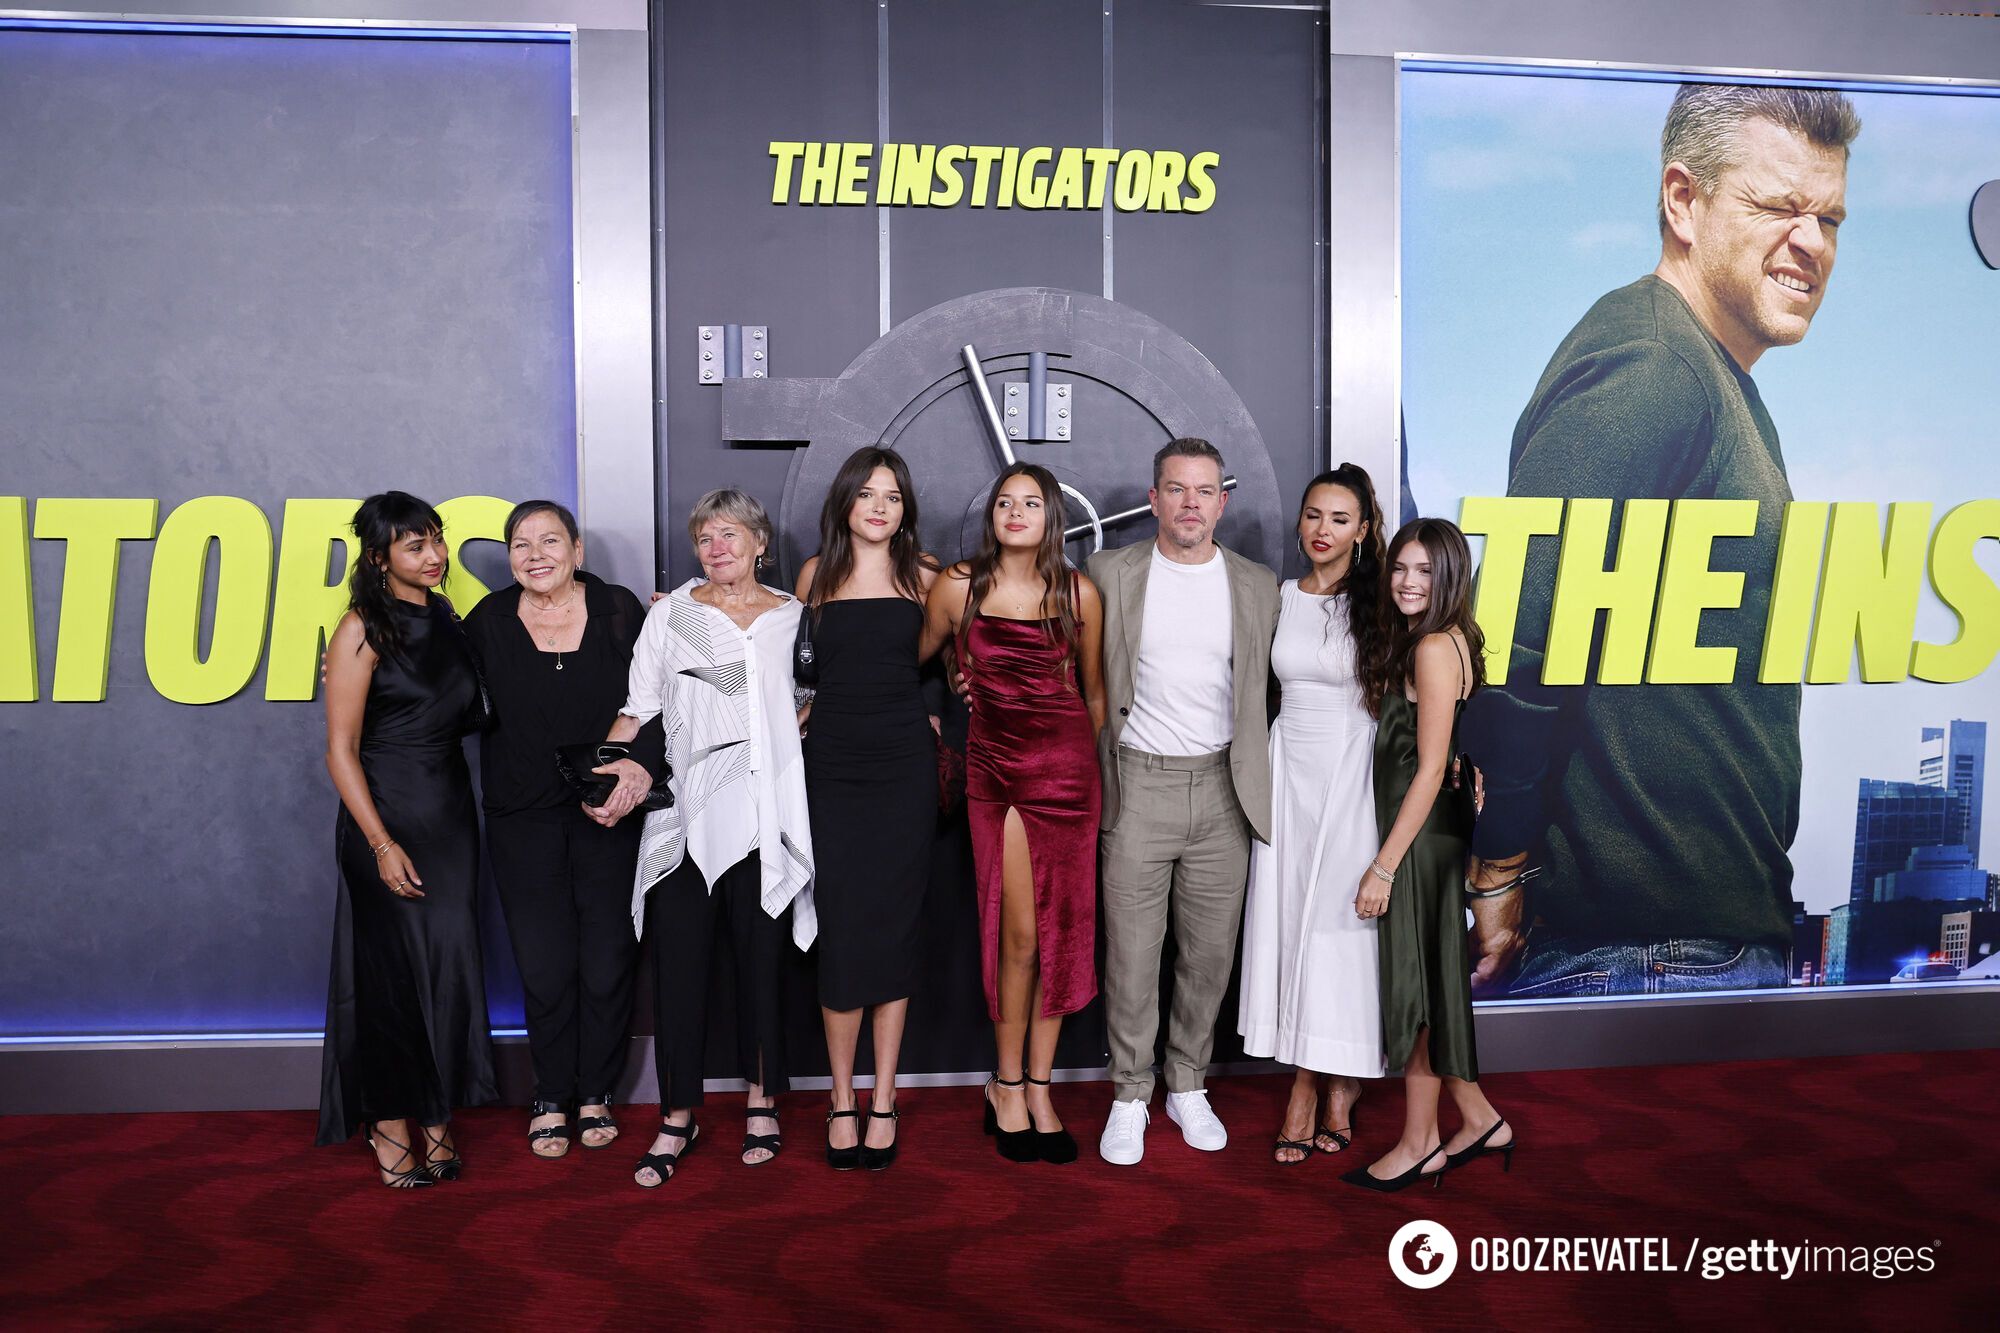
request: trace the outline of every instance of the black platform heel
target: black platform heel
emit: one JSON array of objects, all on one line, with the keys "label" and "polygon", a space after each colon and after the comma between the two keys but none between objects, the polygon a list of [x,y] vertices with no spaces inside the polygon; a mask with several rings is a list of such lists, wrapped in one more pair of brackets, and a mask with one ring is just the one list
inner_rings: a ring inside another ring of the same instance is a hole
[{"label": "black platform heel", "polygon": [[[1033,1129],[1031,1116],[1031,1129],[1034,1135],[1036,1153],[1041,1161],[1056,1164],[1067,1164],[1075,1161],[1078,1154],[1076,1141],[1066,1127],[1052,1132]],[[1051,1086],[1052,1080],[1035,1078],[1031,1075],[1025,1077],[1028,1083],[1046,1087]]]},{"label": "black platform heel", "polygon": [[1395,1177],[1381,1178],[1372,1176],[1365,1167],[1360,1167],[1343,1174],[1342,1181],[1376,1192],[1387,1193],[1397,1192],[1424,1178],[1430,1179],[1434,1188],[1438,1188],[1448,1167],[1441,1167],[1434,1171],[1425,1172],[1423,1166],[1433,1158],[1444,1154],[1441,1143],[1409,1169]]},{"label": "black platform heel", "polygon": [[1512,1134],[1507,1144],[1488,1146],[1489,1139],[1508,1123],[1504,1117],[1499,1120],[1474,1142],[1458,1152],[1446,1154],[1446,1170],[1459,1168],[1482,1156],[1494,1154],[1502,1155],[1503,1161],[1503,1172],[1511,1173],[1511,1155],[1518,1141]]},{"label": "black platform heel", "polygon": [[[856,1145],[845,1148],[836,1148],[829,1142],[826,1149],[827,1164],[837,1171],[850,1171],[860,1165],[861,1148],[858,1135]],[[826,1117],[830,1134],[831,1123],[838,1118],[859,1118],[860,1113],[856,1107],[845,1110],[829,1110]]]},{"label": "black platform heel", "polygon": [[[430,1150],[447,1146],[448,1125],[421,1126],[426,1139],[427,1149],[424,1171],[434,1180],[444,1182],[460,1180],[464,1162],[454,1143],[450,1145],[452,1156],[442,1160],[430,1160]],[[432,1135],[433,1127],[437,1130],[438,1134]]]},{"label": "black platform heel", "polygon": [[[382,1166],[378,1155],[376,1163],[382,1184],[390,1188],[409,1189],[428,1187],[436,1183],[424,1167],[416,1162],[411,1146],[397,1141],[382,1132],[381,1137],[400,1152],[397,1162],[411,1162],[406,1169],[399,1170]],[[367,1140],[372,1152],[379,1132],[379,1124],[368,1129]]]},{"label": "black platform heel", "polygon": [[[872,1148],[866,1145],[865,1140],[858,1147],[860,1165],[870,1171],[886,1170],[895,1161],[899,1151],[899,1137],[884,1148]],[[884,1112],[872,1110],[867,1113],[869,1119],[882,1118],[899,1121],[899,1113],[894,1110]]]},{"label": "black platform heel", "polygon": [[1032,1120],[1028,1129],[1009,1131],[1000,1128],[990,1090],[994,1086],[1016,1089],[1024,1087],[1024,1080],[1000,1080],[997,1073],[989,1077],[987,1089],[982,1092],[984,1132],[995,1139],[997,1152],[1005,1159],[1017,1163],[1037,1161],[1040,1156]]}]

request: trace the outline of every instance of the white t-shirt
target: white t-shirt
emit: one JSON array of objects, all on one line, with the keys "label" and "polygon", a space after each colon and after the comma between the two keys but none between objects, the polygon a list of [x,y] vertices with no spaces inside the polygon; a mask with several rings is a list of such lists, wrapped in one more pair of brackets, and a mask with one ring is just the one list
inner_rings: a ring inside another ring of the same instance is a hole
[{"label": "white t-shirt", "polygon": [[1228,746],[1233,738],[1233,665],[1232,602],[1224,557],[1218,548],[1204,565],[1186,565],[1167,559],[1155,545],[1151,558],[1134,679],[1134,700],[1120,743],[1158,756],[1212,754]]}]

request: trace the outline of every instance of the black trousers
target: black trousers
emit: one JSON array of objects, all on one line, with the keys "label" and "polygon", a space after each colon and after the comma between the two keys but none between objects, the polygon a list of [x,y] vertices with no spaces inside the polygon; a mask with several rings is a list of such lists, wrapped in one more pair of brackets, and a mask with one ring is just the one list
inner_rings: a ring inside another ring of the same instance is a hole
[{"label": "black trousers", "polygon": [[638,950],[630,909],[641,821],[630,817],[611,830],[593,823],[575,805],[486,818],[488,849],[524,990],[525,1017],[539,1100],[568,1103],[581,1099],[608,1099],[624,1062]]},{"label": "black trousers", "polygon": [[783,951],[789,936],[789,922],[767,916],[760,903],[760,859],[755,852],[719,875],[712,892],[691,855],[648,893],[644,934],[651,944],[655,995],[655,1055],[662,1109],[702,1105],[712,963],[719,948],[729,947],[734,960],[736,1075],[774,1095],[788,1090],[782,1018]]}]

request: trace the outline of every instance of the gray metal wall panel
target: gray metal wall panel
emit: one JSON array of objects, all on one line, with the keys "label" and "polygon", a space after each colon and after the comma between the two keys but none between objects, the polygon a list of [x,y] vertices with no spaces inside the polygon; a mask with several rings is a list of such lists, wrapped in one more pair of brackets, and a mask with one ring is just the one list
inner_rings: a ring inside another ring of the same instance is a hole
[{"label": "gray metal wall panel", "polygon": [[667,486],[662,516],[675,584],[699,571],[681,525],[695,498],[716,485],[742,485],[778,515],[792,451],[788,448],[730,448],[720,440],[720,391],[696,380],[697,326],[732,322],[770,326],[774,372],[785,377],[834,376],[876,336],[876,248],[872,207],[775,206],[770,201],[773,172],[767,144],[774,140],[875,141],[877,8],[873,0],[763,0],[725,5],[669,0],[660,48],[666,249],[663,391],[666,401]]},{"label": "gray metal wall panel", "polygon": [[[1,491],[29,496],[157,496],[163,516],[188,496],[228,493],[254,501],[278,527],[285,497],[358,495],[395,485],[436,500],[466,493],[574,495],[568,50],[563,46],[0,32],[0,420]],[[142,658],[150,543],[125,544],[106,700],[50,703],[64,545],[37,541],[32,554],[43,700],[0,706],[0,802],[8,811],[5,914],[0,915],[0,1028],[13,1033],[317,1028],[323,1012],[332,891],[331,830],[335,797],[320,765],[324,725],[318,705],[265,703],[262,670],[240,696],[202,709],[167,702],[151,690]]]},{"label": "gray metal wall panel", "polygon": [[[1005,4],[970,5],[959,0],[890,0],[888,11],[889,133],[898,142],[1030,147],[1098,144],[1102,126],[1101,7],[1090,0],[1012,0]],[[1101,289],[1102,251],[1097,211],[972,208],[963,203],[950,208],[901,207],[891,210],[892,316],[897,323],[940,302],[982,290],[1021,286],[1051,286],[1096,293]]]},{"label": "gray metal wall panel", "polygon": [[1313,114],[1321,28],[1314,13],[1295,10],[1222,9],[1190,4],[1125,4],[1114,8],[1114,120],[1119,147],[1219,152],[1216,204],[1205,214],[1119,213],[1114,224],[1117,299],[1155,316],[1193,342],[1235,387],[1256,421],[1278,478],[1278,509],[1289,523],[1301,490],[1325,454],[1314,428],[1314,366],[1319,353],[1314,300],[1314,197],[1321,185]]}]

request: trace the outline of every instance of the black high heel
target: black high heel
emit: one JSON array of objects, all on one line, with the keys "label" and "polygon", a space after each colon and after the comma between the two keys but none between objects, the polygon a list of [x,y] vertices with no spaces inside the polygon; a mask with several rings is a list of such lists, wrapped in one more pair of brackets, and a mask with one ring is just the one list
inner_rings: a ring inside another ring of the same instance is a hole
[{"label": "black high heel", "polygon": [[[1066,1127],[1055,1131],[1042,1131],[1033,1128],[1031,1113],[1031,1129],[1034,1135],[1035,1150],[1040,1160],[1054,1164],[1067,1164],[1076,1160],[1078,1153],[1076,1141]],[[1051,1086],[1051,1079],[1037,1079],[1030,1075],[1025,1077],[1027,1082],[1039,1086]]]},{"label": "black high heel", "polygon": [[[866,1145],[865,1140],[859,1146],[859,1165],[870,1171],[886,1170],[896,1159],[899,1149],[899,1137],[884,1148],[873,1148]],[[867,1114],[870,1119],[882,1118],[899,1121],[899,1113],[894,1110],[883,1112],[875,1110],[871,1108]]]},{"label": "black high heel", "polygon": [[[829,1142],[826,1149],[827,1164],[837,1171],[851,1171],[859,1165],[861,1150],[858,1136],[856,1145],[838,1149]],[[858,1118],[861,1114],[857,1107],[844,1110],[829,1110],[826,1117],[830,1136],[831,1123],[838,1118]]]},{"label": "black high heel", "polygon": [[1033,1162],[1040,1156],[1032,1121],[1027,1129],[1010,1131],[1000,1128],[990,1090],[994,1086],[1016,1089],[1024,1087],[1024,1079],[1009,1081],[999,1079],[997,1073],[989,1078],[988,1089],[982,1093],[984,1132],[995,1139],[997,1152],[1005,1159],[1017,1163]]},{"label": "black high heel", "polygon": [[1386,1178],[1375,1177],[1363,1166],[1343,1174],[1341,1180],[1376,1192],[1389,1193],[1397,1192],[1424,1178],[1430,1178],[1434,1189],[1438,1187],[1448,1167],[1441,1167],[1435,1171],[1427,1172],[1422,1169],[1426,1162],[1444,1153],[1441,1143],[1409,1169],[1397,1176]]},{"label": "black high heel", "polygon": [[[376,1163],[382,1184],[390,1188],[409,1189],[428,1187],[436,1183],[421,1163],[416,1163],[411,1145],[394,1140],[384,1133],[380,1136],[393,1147],[400,1149],[399,1163],[407,1161],[412,1164],[403,1170],[382,1166],[378,1155]],[[366,1140],[373,1151],[380,1124],[369,1127]]]},{"label": "black high heel", "polygon": [[1459,1168],[1484,1155],[1499,1154],[1503,1159],[1503,1172],[1511,1173],[1511,1155],[1518,1141],[1511,1135],[1508,1143],[1488,1147],[1488,1142],[1497,1131],[1508,1123],[1503,1116],[1474,1142],[1458,1152],[1446,1154],[1446,1170]]},{"label": "black high heel", "polygon": [[460,1180],[464,1161],[454,1145],[450,1144],[452,1154],[449,1158],[434,1161],[430,1159],[430,1150],[447,1146],[448,1125],[440,1125],[435,1127],[439,1132],[433,1136],[431,1126],[422,1126],[427,1145],[427,1151],[424,1169],[433,1180],[443,1182]]}]

